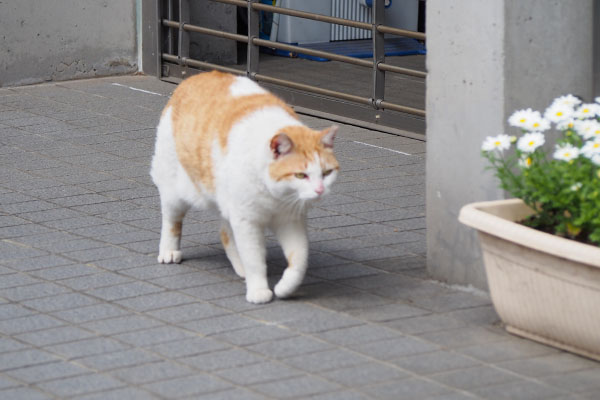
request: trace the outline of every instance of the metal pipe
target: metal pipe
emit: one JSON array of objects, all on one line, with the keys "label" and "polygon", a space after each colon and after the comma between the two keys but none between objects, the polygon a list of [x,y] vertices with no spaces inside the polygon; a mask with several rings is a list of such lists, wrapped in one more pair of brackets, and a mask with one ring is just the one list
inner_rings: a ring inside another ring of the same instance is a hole
[{"label": "metal pipe", "polygon": [[192,59],[186,58],[181,59],[174,55],[162,53],[162,60],[167,61],[174,63],[180,63],[184,66],[189,66],[197,68],[212,69],[230,73],[237,75],[244,75],[247,73],[245,71],[239,70],[232,68],[210,63]]},{"label": "metal pipe", "polygon": [[[183,27],[184,30],[194,32],[205,34],[222,38],[229,39],[245,43],[248,43],[248,37],[245,35],[241,35],[212,29],[189,24],[184,24]],[[179,28],[180,22],[163,19],[162,24],[167,27]]]},{"label": "metal pipe", "polygon": [[425,41],[426,39],[426,34],[402,29],[392,27],[383,25],[378,25],[377,30],[382,33],[386,33],[395,35],[400,36],[404,36],[413,38]]},{"label": "metal pipe", "polygon": [[310,55],[348,63],[365,67],[372,68],[374,62],[353,57],[350,57],[328,52],[310,49],[292,45],[256,38],[252,42],[262,46],[268,47]]},{"label": "metal pipe", "polygon": [[423,117],[427,116],[425,110],[418,109],[406,106],[403,106],[392,103],[390,103],[386,101],[382,101],[378,103],[380,107],[381,108],[396,111],[402,112]]},{"label": "metal pipe", "polygon": [[413,76],[421,78],[426,78],[427,75],[426,72],[400,67],[384,63],[379,63],[377,66],[379,70],[387,71],[395,73]]}]

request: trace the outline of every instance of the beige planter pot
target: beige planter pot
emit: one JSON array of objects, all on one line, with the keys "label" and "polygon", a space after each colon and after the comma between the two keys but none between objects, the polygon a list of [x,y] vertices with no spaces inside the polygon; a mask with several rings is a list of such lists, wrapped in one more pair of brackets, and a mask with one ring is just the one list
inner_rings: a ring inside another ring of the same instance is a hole
[{"label": "beige planter pot", "polygon": [[531,214],[532,210],[519,199],[468,204],[461,209],[459,221],[478,230],[493,305],[509,332],[540,342],[595,359],[600,361],[600,248],[541,232],[514,222],[519,221]]}]

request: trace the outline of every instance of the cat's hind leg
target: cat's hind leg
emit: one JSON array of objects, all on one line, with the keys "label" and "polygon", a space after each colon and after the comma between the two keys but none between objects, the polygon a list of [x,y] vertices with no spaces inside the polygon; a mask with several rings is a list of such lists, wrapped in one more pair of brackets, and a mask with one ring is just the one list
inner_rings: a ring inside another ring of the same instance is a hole
[{"label": "cat's hind leg", "polygon": [[183,218],[191,206],[182,200],[161,194],[161,201],[162,221],[161,234],[159,248],[158,263],[181,263],[182,255],[180,248]]},{"label": "cat's hind leg", "polygon": [[293,220],[282,224],[274,229],[277,238],[281,245],[288,262],[288,265],[284,272],[282,277],[276,285],[274,289],[276,295],[280,298],[286,298],[293,294],[301,284],[304,278],[307,269],[308,261],[308,242],[306,224],[303,220]]},{"label": "cat's hind leg", "polygon": [[227,256],[233,267],[233,268],[237,275],[243,278],[245,277],[245,273],[244,268],[237,249],[233,233],[230,225],[228,221],[223,220],[220,234],[221,240]]}]

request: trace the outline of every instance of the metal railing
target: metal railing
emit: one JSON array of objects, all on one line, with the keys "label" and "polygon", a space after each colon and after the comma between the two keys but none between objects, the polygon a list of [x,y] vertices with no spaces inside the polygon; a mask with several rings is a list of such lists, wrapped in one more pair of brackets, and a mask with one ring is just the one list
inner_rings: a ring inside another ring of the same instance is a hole
[{"label": "metal railing", "polygon": [[[384,43],[384,33],[424,40],[426,37],[424,33],[410,31],[383,25],[384,14],[383,0],[373,0],[372,23],[367,23],[290,9],[259,3],[255,0],[209,0],[215,2],[233,5],[247,9],[248,19],[248,35],[236,34],[189,24],[189,0],[179,0],[176,14],[172,0],[168,0],[166,14],[167,18],[163,18],[159,8],[160,26],[167,28],[166,49],[162,49],[160,39],[158,48],[159,63],[163,61],[185,67],[205,69],[214,69],[240,75],[244,74],[257,81],[276,85],[372,107],[377,110],[390,110],[419,117],[425,117],[425,110],[384,101],[385,83],[385,73],[389,72],[421,78],[427,77],[425,72],[392,65],[385,62]],[[328,59],[372,69],[373,83],[371,97],[364,97],[260,74],[258,71],[260,46]],[[263,11],[368,30],[372,31],[373,51],[373,59],[369,60],[341,55],[329,52],[292,45],[259,38],[259,11]],[[189,32],[195,32],[247,44],[247,57],[246,70],[242,71],[237,69],[193,59],[189,57]],[[173,17],[178,14],[178,20]]]}]

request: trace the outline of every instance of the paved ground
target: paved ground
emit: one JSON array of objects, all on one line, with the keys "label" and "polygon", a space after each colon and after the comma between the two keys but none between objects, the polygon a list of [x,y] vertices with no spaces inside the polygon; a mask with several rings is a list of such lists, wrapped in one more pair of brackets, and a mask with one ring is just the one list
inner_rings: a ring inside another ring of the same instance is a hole
[{"label": "paved ground", "polygon": [[[198,211],[188,216],[184,231],[184,263],[176,266],[158,266],[155,260],[160,220],[157,193],[148,176],[156,120],[173,86],[148,77],[121,77],[0,90],[0,399],[141,399],[164,398],[225,399],[303,398],[320,399],[597,399],[600,391],[600,364],[505,334],[487,298],[427,281],[424,266],[424,143],[343,125],[336,149],[343,171],[332,195],[312,212],[310,221],[311,255],[310,275],[295,299],[256,306],[244,302],[244,285],[231,271],[218,241],[216,216]],[[283,259],[271,240],[269,258],[274,281],[281,272]],[[330,122],[306,117],[309,126],[322,127]]]}]

